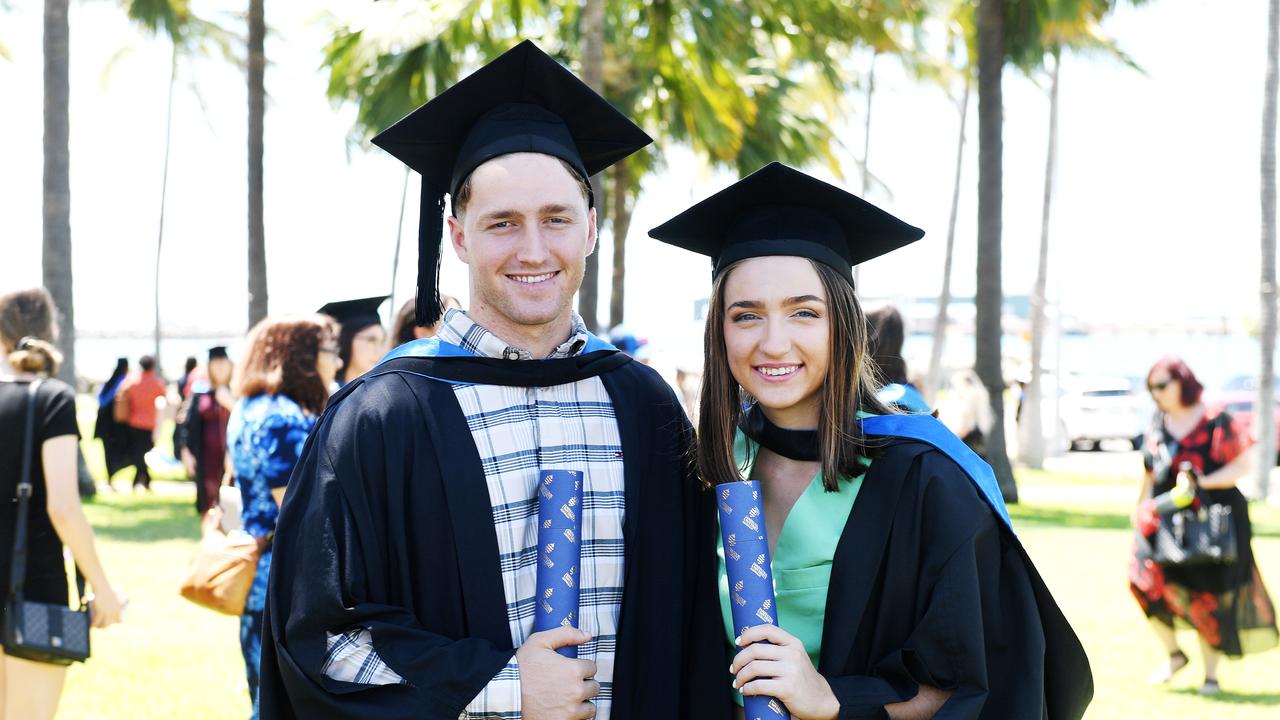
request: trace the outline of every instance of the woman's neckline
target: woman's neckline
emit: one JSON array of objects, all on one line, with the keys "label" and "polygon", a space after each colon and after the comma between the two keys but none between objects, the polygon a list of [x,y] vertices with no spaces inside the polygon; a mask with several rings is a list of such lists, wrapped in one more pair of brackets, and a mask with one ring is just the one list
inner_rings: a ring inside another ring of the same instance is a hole
[{"label": "woman's neckline", "polygon": [[[1168,412],[1164,413],[1163,429],[1176,441],[1181,441],[1193,432],[1199,426],[1206,416],[1206,409],[1203,403],[1197,403],[1180,416],[1176,416]],[[1184,432],[1175,432],[1175,428]]]}]

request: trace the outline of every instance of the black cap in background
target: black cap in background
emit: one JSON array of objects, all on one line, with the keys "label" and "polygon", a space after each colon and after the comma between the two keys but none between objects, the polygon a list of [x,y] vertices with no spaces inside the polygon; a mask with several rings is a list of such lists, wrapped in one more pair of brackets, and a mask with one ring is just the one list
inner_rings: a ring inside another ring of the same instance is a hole
[{"label": "black cap in background", "polygon": [[331,302],[319,308],[317,312],[332,317],[345,328],[350,328],[356,331],[364,327],[381,324],[381,318],[377,310],[390,296],[384,295],[365,298]]}]

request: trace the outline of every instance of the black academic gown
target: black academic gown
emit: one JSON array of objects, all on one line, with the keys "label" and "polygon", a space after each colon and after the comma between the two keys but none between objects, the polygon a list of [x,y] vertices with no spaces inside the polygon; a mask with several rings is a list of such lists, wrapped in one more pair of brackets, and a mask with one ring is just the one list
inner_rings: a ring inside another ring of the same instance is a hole
[{"label": "black academic gown", "polygon": [[[489,495],[479,456],[451,386],[435,378],[445,359],[399,358],[354,381],[333,399],[308,440],[290,483],[277,528],[262,641],[260,711],[263,719],[289,718],[453,720],[513,655]],[[625,457],[625,583],[618,628],[612,718],[718,720],[729,716],[715,585],[714,504],[710,494],[700,490],[687,459],[693,433],[671,390],[647,367],[623,360],[599,375],[613,401]],[[326,636],[355,626],[369,628],[377,653],[408,684],[371,686],[336,681],[321,674]],[[472,362],[499,375],[509,361]]]},{"label": "black academic gown", "polygon": [[912,698],[919,683],[954,691],[935,719],[1077,720],[1092,698],[1092,677],[1084,650],[1021,546],[953,460],[927,443],[893,438],[875,459],[865,478],[834,555],[818,670],[826,677],[841,705],[840,720],[887,717],[882,706]]},{"label": "black academic gown", "polygon": [[[108,480],[117,472],[129,464],[127,426],[115,420],[113,400],[104,404],[100,401],[100,405],[96,416],[94,437],[102,441]],[[108,381],[108,384],[115,383],[117,391],[126,377],[122,374]],[[115,390],[111,394],[114,399]]]}]

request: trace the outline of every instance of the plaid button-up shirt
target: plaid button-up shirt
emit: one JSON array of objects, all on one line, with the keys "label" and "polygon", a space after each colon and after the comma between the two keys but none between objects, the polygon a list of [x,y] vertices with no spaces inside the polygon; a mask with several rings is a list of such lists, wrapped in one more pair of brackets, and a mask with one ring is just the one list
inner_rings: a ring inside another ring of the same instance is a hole
[{"label": "plaid button-up shirt", "polygon": [[[625,503],[622,448],[613,406],[601,380],[597,377],[547,388],[456,384],[454,390],[481,459],[490,497],[512,643],[518,649],[532,632],[536,603],[537,527],[536,488],[540,469],[562,468],[584,470],[579,627],[593,638],[579,648],[579,658],[595,661],[601,692],[594,700],[600,720],[610,717],[615,644],[624,573],[623,523]],[[323,672],[336,679],[381,684],[403,681],[378,659],[366,631],[358,630],[329,637],[330,659]],[[519,718],[521,711],[519,666],[514,657],[462,712],[461,720]],[[485,357],[519,360],[533,359],[527,351],[513,347],[472,321],[463,311],[450,310],[441,326],[438,338]],[[581,353],[589,338],[580,318],[575,313],[571,335],[550,357],[572,357]]]}]

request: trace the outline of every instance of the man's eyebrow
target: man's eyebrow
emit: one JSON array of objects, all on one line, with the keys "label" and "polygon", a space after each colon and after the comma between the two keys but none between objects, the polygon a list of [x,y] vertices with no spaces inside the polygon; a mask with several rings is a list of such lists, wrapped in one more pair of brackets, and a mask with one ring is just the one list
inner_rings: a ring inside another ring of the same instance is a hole
[{"label": "man's eyebrow", "polygon": [[[479,217],[479,222],[483,224],[521,218],[523,213],[515,209],[501,209],[487,212]],[[577,214],[575,208],[571,205],[554,203],[542,206],[537,210],[537,215],[570,214]]]},{"label": "man's eyebrow", "polygon": [[519,217],[520,213],[513,209],[502,209],[488,212],[479,217],[479,223],[483,224],[487,224],[491,222],[506,220]]}]

